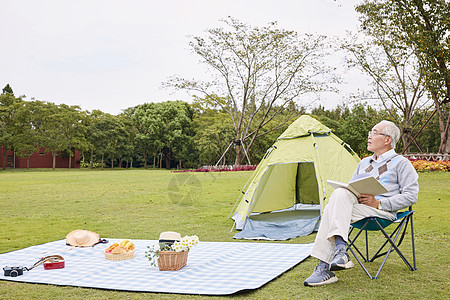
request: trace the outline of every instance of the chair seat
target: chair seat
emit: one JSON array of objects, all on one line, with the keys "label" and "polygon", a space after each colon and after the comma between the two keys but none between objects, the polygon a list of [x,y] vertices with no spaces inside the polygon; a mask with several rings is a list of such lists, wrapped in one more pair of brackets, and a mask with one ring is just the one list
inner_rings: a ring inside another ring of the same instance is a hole
[{"label": "chair seat", "polygon": [[384,228],[385,228],[393,223],[397,222],[415,211],[411,211],[398,212],[395,220],[390,220],[382,218],[376,217],[368,217],[351,224],[351,226],[360,229],[365,225],[367,220],[369,221],[364,229],[370,231],[376,231],[380,230],[378,226],[375,221],[376,219],[383,229]]}]

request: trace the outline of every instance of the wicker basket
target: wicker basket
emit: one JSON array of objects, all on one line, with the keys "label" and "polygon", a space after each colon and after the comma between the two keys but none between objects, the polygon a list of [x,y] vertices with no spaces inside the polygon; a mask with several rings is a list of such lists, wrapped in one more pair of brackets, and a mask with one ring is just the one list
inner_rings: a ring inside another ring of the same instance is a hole
[{"label": "wicker basket", "polygon": [[132,250],[122,254],[115,254],[104,252],[106,260],[113,260],[117,261],[131,259],[134,257],[136,249]]},{"label": "wicker basket", "polygon": [[175,271],[179,270],[187,264],[188,252],[188,251],[177,252],[175,251],[160,251],[160,255],[158,259],[158,266],[160,271]]}]

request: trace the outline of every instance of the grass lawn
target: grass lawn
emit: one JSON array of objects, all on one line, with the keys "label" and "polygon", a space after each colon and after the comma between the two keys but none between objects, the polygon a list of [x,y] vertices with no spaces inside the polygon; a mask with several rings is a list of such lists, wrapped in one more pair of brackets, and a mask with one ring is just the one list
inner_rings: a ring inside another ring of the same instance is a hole
[{"label": "grass lawn", "polygon": [[[0,171],[0,254],[38,244],[64,239],[67,233],[76,229],[87,229],[99,233],[101,237],[137,239],[157,239],[161,231],[176,231],[184,235],[198,235],[201,241],[233,241],[234,232],[230,232],[233,222],[227,219],[242,188],[250,176],[251,172],[193,173],[175,173],[163,170],[55,170],[12,170]],[[450,173],[437,172],[432,173],[420,173],[420,199],[415,207],[414,224],[416,241],[417,271],[411,272],[395,253],[391,254],[378,280],[370,280],[358,265],[352,270],[338,272],[339,282],[335,284],[316,288],[303,287],[303,281],[311,274],[316,262],[310,258],[258,290],[233,295],[232,298],[268,299],[275,298],[289,299],[294,298],[317,299],[450,299],[449,283],[449,237],[450,225],[448,221],[450,196]],[[123,292],[94,289],[8,282],[0,279],[0,299],[46,299],[50,298],[73,299],[141,299],[153,297],[162,299],[185,298],[214,298],[198,296]],[[314,241],[315,234],[286,241],[286,243],[308,243]],[[408,258],[410,253],[407,239],[402,247]],[[370,270],[376,270],[381,262],[373,262]]]}]

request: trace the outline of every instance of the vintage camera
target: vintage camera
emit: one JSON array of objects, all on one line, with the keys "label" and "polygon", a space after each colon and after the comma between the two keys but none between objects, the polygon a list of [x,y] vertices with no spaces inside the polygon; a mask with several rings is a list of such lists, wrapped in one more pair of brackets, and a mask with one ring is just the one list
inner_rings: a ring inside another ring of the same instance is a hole
[{"label": "vintage camera", "polygon": [[23,271],[27,268],[25,268],[22,266],[7,266],[3,268],[4,272],[4,276],[8,276],[15,277],[22,275],[23,275]]}]

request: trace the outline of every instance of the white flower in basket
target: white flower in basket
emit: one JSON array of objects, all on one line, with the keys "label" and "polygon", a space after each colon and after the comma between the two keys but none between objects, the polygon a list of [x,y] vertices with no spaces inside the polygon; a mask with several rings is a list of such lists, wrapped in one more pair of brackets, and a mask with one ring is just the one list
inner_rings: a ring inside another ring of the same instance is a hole
[{"label": "white flower in basket", "polygon": [[146,256],[150,262],[152,266],[156,266],[158,261],[158,266],[160,270],[178,270],[182,268],[187,262],[187,258],[189,250],[193,247],[198,244],[199,238],[195,235],[193,236],[187,236],[183,237],[180,241],[177,241],[172,244],[164,243],[157,243],[151,246],[146,247],[150,250],[146,251]]}]

